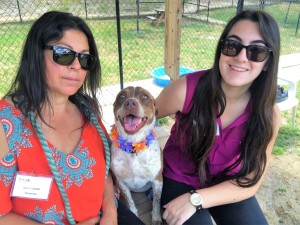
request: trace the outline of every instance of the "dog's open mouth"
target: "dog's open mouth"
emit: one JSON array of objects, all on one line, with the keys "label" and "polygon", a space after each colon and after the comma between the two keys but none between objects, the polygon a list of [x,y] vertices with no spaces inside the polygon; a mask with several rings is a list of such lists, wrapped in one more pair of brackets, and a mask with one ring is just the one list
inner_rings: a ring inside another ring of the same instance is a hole
[{"label": "dog's open mouth", "polygon": [[126,132],[126,133],[133,134],[137,132],[147,123],[148,119],[148,117],[142,117],[144,118],[137,117],[131,114],[121,118],[120,119],[121,123]]}]

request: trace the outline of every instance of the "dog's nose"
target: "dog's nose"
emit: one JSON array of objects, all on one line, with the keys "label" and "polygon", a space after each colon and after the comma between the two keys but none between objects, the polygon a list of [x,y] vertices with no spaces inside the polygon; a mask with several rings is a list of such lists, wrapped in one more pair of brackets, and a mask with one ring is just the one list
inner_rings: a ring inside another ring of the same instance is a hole
[{"label": "dog's nose", "polygon": [[133,108],[137,107],[137,103],[136,100],[132,99],[128,99],[124,104],[126,108]]}]

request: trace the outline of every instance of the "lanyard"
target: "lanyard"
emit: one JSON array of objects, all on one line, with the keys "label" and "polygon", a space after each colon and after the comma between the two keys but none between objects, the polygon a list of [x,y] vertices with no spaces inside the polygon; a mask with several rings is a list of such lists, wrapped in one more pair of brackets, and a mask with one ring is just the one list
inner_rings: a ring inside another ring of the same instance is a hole
[{"label": "lanyard", "polygon": [[[69,201],[59,173],[56,166],[50,150],[48,146],[47,142],[43,134],[42,130],[37,121],[33,112],[31,110],[28,114],[30,120],[38,136],[40,142],[47,158],[48,162],[49,165],[55,180],[57,184],[63,200],[65,208],[69,223],[72,224],[76,224],[76,223],[72,215],[72,214]],[[110,165],[110,149],[109,147],[107,138],[104,133],[95,115],[92,112],[91,116],[91,120],[92,122],[96,127],[102,139],[104,146],[105,150],[106,166],[106,178],[107,178]]]}]

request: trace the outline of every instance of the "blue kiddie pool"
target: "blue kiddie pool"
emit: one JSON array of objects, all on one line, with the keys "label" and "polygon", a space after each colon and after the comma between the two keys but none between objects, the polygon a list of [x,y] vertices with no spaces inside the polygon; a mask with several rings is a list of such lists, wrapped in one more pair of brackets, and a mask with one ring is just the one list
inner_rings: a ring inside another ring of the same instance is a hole
[{"label": "blue kiddie pool", "polygon": [[[165,72],[164,67],[159,67],[157,68],[156,68],[151,71],[151,75],[153,78],[155,83],[160,86],[164,87],[168,85],[170,82],[170,78]],[[190,73],[194,71],[195,70],[185,67],[180,67],[179,70],[179,76],[182,76],[188,73]]]}]

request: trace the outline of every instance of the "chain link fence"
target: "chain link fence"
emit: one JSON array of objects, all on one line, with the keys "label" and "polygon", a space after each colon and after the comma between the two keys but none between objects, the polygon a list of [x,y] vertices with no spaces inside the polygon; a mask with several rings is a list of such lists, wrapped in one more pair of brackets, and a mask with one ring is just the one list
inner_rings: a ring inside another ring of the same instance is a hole
[{"label": "chain link fence", "polygon": [[[151,70],[164,66],[164,40],[165,34],[164,19],[158,20],[162,11],[156,9],[164,9],[166,3],[162,0],[125,0],[119,1],[111,0],[0,0],[0,98],[7,91],[16,73],[24,40],[33,21],[47,11],[54,10],[70,12],[85,19],[91,28],[95,37],[99,51],[102,70],[102,87],[112,94],[100,103],[105,105],[113,102],[115,94],[110,87],[115,86],[119,91],[124,83],[142,80],[151,80]],[[196,70],[211,67],[217,41],[222,30],[227,21],[240,9],[263,9],[276,18],[281,30],[282,47],[281,54],[300,52],[300,4],[300,0],[289,1],[277,0],[269,1],[265,0],[225,1],[212,0],[208,1],[192,0],[183,0],[183,15],[181,37],[180,66]],[[117,18],[120,18],[119,27]],[[118,26],[121,31],[118,33]],[[296,32],[298,26],[299,30]]]}]

